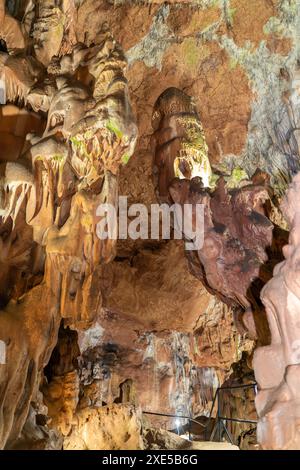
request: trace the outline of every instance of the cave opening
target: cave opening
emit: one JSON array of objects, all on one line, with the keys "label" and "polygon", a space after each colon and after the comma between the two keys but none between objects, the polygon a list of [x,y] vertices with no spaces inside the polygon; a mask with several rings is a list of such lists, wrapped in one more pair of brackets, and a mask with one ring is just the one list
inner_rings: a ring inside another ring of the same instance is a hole
[{"label": "cave opening", "polygon": [[77,369],[78,367],[78,363],[77,359],[80,355],[80,352],[78,344],[78,333],[67,326],[66,328],[64,325],[64,321],[62,320],[59,330],[58,334],[57,343],[52,352],[50,359],[48,363],[44,369],[44,375],[48,383],[56,376],[62,376]]}]

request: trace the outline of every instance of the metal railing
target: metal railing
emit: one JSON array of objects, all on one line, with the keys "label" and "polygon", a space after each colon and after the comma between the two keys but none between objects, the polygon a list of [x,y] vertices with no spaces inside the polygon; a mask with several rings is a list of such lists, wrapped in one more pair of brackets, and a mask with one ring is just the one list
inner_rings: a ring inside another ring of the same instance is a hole
[{"label": "metal railing", "polygon": [[[221,409],[220,396],[223,391],[229,391],[235,389],[244,389],[253,388],[256,395],[257,384],[253,382],[254,383],[229,386],[218,387],[214,395],[207,422],[205,424],[189,416],[162,413],[147,411],[143,411],[144,414],[174,418],[187,420],[189,424],[189,438],[190,436],[191,423],[195,423],[200,426],[205,430],[205,440],[212,441],[217,437],[219,442],[221,442],[224,432],[231,444],[235,444],[232,437],[227,427],[227,422],[245,423],[257,425],[257,420],[253,420],[241,418],[233,418],[225,416],[222,416]],[[215,425],[210,435],[206,435],[212,420],[215,419]],[[213,413],[217,401],[217,411],[216,416],[214,419]]]},{"label": "metal railing", "polygon": [[227,422],[245,423],[252,424],[257,424],[257,420],[253,420],[242,418],[233,418],[225,416],[222,416],[222,412],[221,401],[220,396],[223,391],[228,391],[236,389],[246,389],[253,388],[256,394],[257,385],[254,381],[254,383],[219,387],[216,391],[211,409],[210,420],[211,418],[215,403],[217,400],[217,412],[215,425],[213,429],[209,438],[210,442],[214,440],[217,434],[218,442],[222,441],[223,431],[228,438],[231,444],[234,444],[234,441],[229,431],[227,426]]}]

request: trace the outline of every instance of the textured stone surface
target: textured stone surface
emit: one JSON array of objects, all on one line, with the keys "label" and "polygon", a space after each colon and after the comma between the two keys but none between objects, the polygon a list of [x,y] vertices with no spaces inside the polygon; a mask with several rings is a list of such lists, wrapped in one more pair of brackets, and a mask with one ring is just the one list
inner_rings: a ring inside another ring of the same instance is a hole
[{"label": "textured stone surface", "polygon": [[197,450],[239,450],[238,447],[228,443],[222,442],[199,442],[195,441],[191,442],[173,433],[166,431],[162,429],[146,429],[144,433],[147,444],[147,449],[154,450],[162,449],[171,450],[186,450],[190,451]]},{"label": "textured stone surface", "polygon": [[188,271],[187,263],[184,257],[184,250],[181,242],[173,241],[163,245],[158,249],[144,248],[130,258],[123,258],[111,264],[104,273],[108,277],[104,293],[104,307],[118,314],[124,314],[127,318],[140,324],[147,331],[160,331],[172,329],[176,331],[189,332],[193,331],[201,312],[206,311],[210,298],[206,291]]},{"label": "textured stone surface", "polygon": [[[46,207],[47,197],[60,173],[48,168],[48,159],[65,153],[64,145],[51,146],[53,129],[59,128],[57,139],[68,139],[73,122],[62,117],[66,106],[55,92],[55,105],[50,106],[53,98],[53,78],[62,95],[66,90],[59,76],[70,72],[78,59],[89,62],[90,46],[103,47],[101,29],[104,21],[125,52],[129,66],[126,72],[133,111],[137,119],[139,136],[133,157],[120,170],[118,190],[132,202],[146,203],[148,211],[156,199],[152,178],[151,121],[153,107],[160,94],[172,86],[193,97],[200,116],[211,165],[228,175],[237,165],[252,175],[258,166],[269,172],[276,196],[283,194],[290,175],[297,170],[299,153],[296,138],[299,117],[291,114],[291,102],[298,103],[296,67],[299,45],[300,6],[298,0],[229,0],[139,1],[115,0],[11,1],[5,13],[4,1],[0,1],[0,72],[10,77],[7,93],[10,104],[0,108],[0,162],[14,161],[31,147],[36,150],[25,154],[41,163],[40,153],[46,149],[47,157],[43,163],[48,169],[39,175],[39,200],[43,209],[33,225],[24,224],[32,176],[18,166],[1,165],[1,173],[14,191],[16,182],[23,199],[21,205],[13,204],[11,216],[0,222],[1,322],[0,339],[6,341],[9,364],[14,356],[14,369],[10,368],[7,401],[1,405],[5,415],[0,424],[2,444],[7,441],[9,447],[61,448],[63,434],[71,433],[75,442],[66,445],[89,449],[102,444],[82,440],[83,418],[90,413],[97,434],[103,406],[117,407],[118,402],[140,402],[141,408],[154,411],[207,414],[216,387],[231,376],[233,364],[240,361],[244,350],[249,366],[254,343],[236,332],[231,311],[205,290],[201,283],[190,275],[180,242],[119,241],[102,252],[104,259],[116,258],[104,269],[93,256],[79,268],[85,279],[79,279],[77,252],[88,253],[95,225],[86,215],[97,203],[72,192],[79,181],[67,170],[55,191],[55,204],[64,200],[58,229],[51,230],[46,254],[39,225],[49,228],[53,221],[53,208]],[[69,101],[77,120],[103,91],[101,80],[94,82],[97,71],[90,63],[77,70],[76,78],[82,86]],[[60,345],[57,331],[67,325],[78,330],[78,352],[56,355]],[[123,154],[117,144],[102,152],[106,167],[115,173]],[[82,179],[82,162],[78,141],[72,140],[73,168]],[[32,36],[33,54],[43,63],[43,67],[30,56],[14,55],[28,40],[30,32]],[[247,411],[242,397],[238,397],[229,413],[253,412],[252,401]],[[68,60],[52,59],[52,54],[68,54],[77,42],[83,43]],[[103,190],[115,201],[116,181]],[[153,422],[173,429],[173,419]],[[284,224],[275,204],[273,218]],[[49,410],[45,409],[39,390],[40,383]],[[102,111],[112,111],[111,102],[101,107]],[[114,84],[108,72],[103,82]],[[43,83],[46,66],[49,80]],[[76,298],[75,307],[68,294]],[[234,430],[235,438],[239,437],[240,430]],[[130,125],[127,133],[136,133]],[[17,400],[9,399],[17,391]],[[43,143],[42,135],[51,139]],[[125,412],[122,423],[129,420]],[[116,444],[123,447],[123,438]],[[45,275],[45,255],[48,261]]]},{"label": "textured stone surface", "polygon": [[[25,112],[18,114],[13,107],[3,106],[2,121],[4,134],[28,139],[27,145],[20,145],[20,152],[1,162],[1,198],[0,205],[1,227],[1,262],[5,265],[1,303],[0,327],[2,342],[7,349],[0,373],[1,404],[0,447],[13,447],[26,422],[31,402],[35,400],[47,364],[56,343],[61,320],[65,319],[65,324],[84,329],[93,323],[101,308],[101,292],[97,283],[102,263],[108,263],[114,255],[115,240],[102,241],[98,231],[97,207],[103,202],[117,204],[119,166],[123,163],[123,156],[129,159],[135,146],[136,126],[131,111],[126,80],[123,73],[126,63],[123,52],[105,25],[101,30],[101,44],[92,48],[80,43],[73,49],[72,18],[75,8],[74,1],[63,2],[62,8],[55,8],[56,3],[50,0],[37,5],[37,20],[33,37],[35,43],[32,56],[24,50],[14,55],[10,49],[1,53],[1,74],[8,102],[30,105],[34,111],[47,113],[46,129],[37,126],[38,118]],[[45,400],[53,426],[64,435],[69,433],[79,397],[79,382],[76,370],[68,367],[72,350],[64,351],[64,343],[57,360],[62,356],[62,369],[50,376],[50,381],[44,389]],[[93,82],[87,83],[79,70],[83,63]],[[52,58],[62,49],[60,58]],[[61,20],[68,17],[70,23]],[[28,129],[38,132],[29,134]]]},{"label": "textured stone surface", "polygon": [[255,351],[254,365],[256,378],[260,389],[256,401],[256,405],[260,419],[258,427],[258,439],[264,449],[300,450],[300,438],[298,425],[299,415],[299,373],[300,369],[299,352],[300,336],[298,316],[299,312],[299,299],[300,295],[298,262],[299,250],[299,207],[300,173],[293,180],[283,204],[283,209],[291,229],[289,243],[284,248],[285,261],[276,266],[273,277],[267,284],[262,293],[262,300],[266,308],[267,316],[271,332],[271,344]]},{"label": "textured stone surface", "polygon": [[141,414],[140,410],[135,410],[133,406],[117,405],[95,409],[87,409],[78,413],[76,418],[78,422],[76,428],[64,441],[64,450],[140,450],[144,448],[141,432]]}]

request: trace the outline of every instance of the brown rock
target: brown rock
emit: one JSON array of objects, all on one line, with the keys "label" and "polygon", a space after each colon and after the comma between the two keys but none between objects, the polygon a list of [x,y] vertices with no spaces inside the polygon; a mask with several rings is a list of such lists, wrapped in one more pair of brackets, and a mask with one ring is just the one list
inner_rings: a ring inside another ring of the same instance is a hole
[{"label": "brown rock", "polygon": [[71,433],[64,441],[64,450],[143,450],[143,443],[141,433],[141,414],[140,410],[128,405],[115,405],[108,407],[103,407],[99,409],[87,409],[82,411],[77,414],[77,423],[73,428]]},{"label": "brown rock", "polygon": [[246,0],[231,0],[228,15],[234,38],[236,43],[240,46],[244,46],[245,41],[251,41],[256,48],[262,40],[267,39],[263,28],[271,16],[276,16],[277,10],[276,0],[253,0],[250,2]]}]

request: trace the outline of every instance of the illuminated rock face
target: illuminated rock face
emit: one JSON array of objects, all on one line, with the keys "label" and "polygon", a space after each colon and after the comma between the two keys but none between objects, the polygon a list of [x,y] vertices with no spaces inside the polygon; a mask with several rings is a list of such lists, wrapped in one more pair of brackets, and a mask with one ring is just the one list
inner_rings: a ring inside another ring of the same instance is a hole
[{"label": "illuminated rock face", "polygon": [[[201,174],[207,186],[211,172],[209,161],[221,171],[241,167],[251,175],[258,166],[273,178],[276,194],[283,192],[290,174],[298,169],[298,115],[290,105],[298,100],[296,80],[289,95],[291,72],[297,60],[299,9],[295,0],[252,0],[143,2],[96,0],[0,0],[0,100],[6,95],[7,102],[0,110],[0,248],[0,397],[0,446],[19,448],[67,448],[66,435],[71,431],[74,446],[82,430],[85,434],[84,416],[92,416],[93,430],[99,428],[101,408],[107,405],[111,411],[117,405],[126,422],[126,404],[138,401],[142,410],[207,415],[215,389],[227,379],[249,381],[252,373],[231,373],[232,363],[250,364],[254,343],[237,333],[231,312],[240,297],[244,306],[252,302],[244,288],[258,268],[250,264],[240,278],[230,267],[240,272],[240,254],[224,250],[225,234],[212,237],[221,252],[222,267],[230,270],[230,276],[219,271],[206,282],[203,265],[216,269],[215,258],[202,264],[198,255],[189,260],[190,272],[181,241],[124,240],[101,244],[95,234],[96,219],[91,215],[101,200],[115,204],[117,194],[127,195],[130,201],[149,205],[158,202],[154,190],[171,202],[167,185],[176,175],[185,186],[185,179]],[[152,182],[152,112],[155,105],[162,118],[153,140],[161,141],[167,163],[159,185]],[[221,214],[209,190],[196,192],[213,208],[214,218],[225,224],[235,210],[227,200],[233,189],[231,181],[224,194]],[[255,260],[264,258],[264,244],[259,236],[270,235],[266,226],[259,229],[257,246],[248,245],[254,238],[242,233],[233,220],[228,234],[231,241],[236,229]],[[277,261],[277,253],[252,293],[257,300],[262,284],[270,278],[271,268]],[[130,162],[136,138],[136,126],[132,115],[124,76],[125,54],[129,65],[126,69],[130,100],[137,121],[139,138]],[[254,330],[251,310],[243,318],[236,312],[238,327]],[[229,412],[238,417],[249,409],[230,400]],[[149,424],[174,428],[174,420],[159,418]],[[180,119],[182,97],[188,118]],[[83,439],[78,444],[82,448],[96,445]],[[167,107],[159,98],[167,98]],[[171,142],[173,134],[181,138]]]},{"label": "illuminated rock face", "polygon": [[[197,232],[202,234],[201,247],[186,251],[191,272],[200,280],[210,292],[218,296],[221,300],[235,309],[239,326],[264,343],[268,342],[268,334],[263,309],[258,305],[260,289],[271,276],[270,267],[266,264],[268,260],[267,249],[273,245],[273,225],[267,216],[266,204],[269,200],[269,189],[267,174],[257,171],[251,182],[243,172],[238,179],[238,171],[232,172],[231,179],[213,175],[218,181],[213,183],[213,177],[208,158],[207,147],[201,125],[192,98],[177,89],[172,88],[163,93],[158,99],[154,107],[152,121],[154,129],[153,142],[154,156],[153,165],[154,181],[156,185],[158,199],[162,202],[176,203],[183,207],[190,204],[192,208],[191,217],[194,236],[193,241],[196,245]],[[203,219],[201,224],[197,225],[197,204],[203,208]],[[181,167],[182,171],[179,178],[176,169]],[[216,187],[210,190],[210,183]],[[273,256],[280,255],[274,251]]]},{"label": "illuminated rock face", "polygon": [[300,357],[299,353],[300,337],[299,315],[300,303],[299,269],[300,215],[299,201],[300,187],[300,175],[298,174],[293,180],[282,206],[283,211],[291,227],[288,245],[284,247],[285,260],[276,266],[273,277],[264,288],[261,297],[266,309],[268,321],[271,333],[271,341],[270,345],[257,349],[254,358],[255,375],[259,386],[259,392],[255,402],[260,419],[258,427],[258,439],[264,449],[300,449],[300,435],[299,431],[300,407],[299,389],[300,371]]},{"label": "illuminated rock face", "polygon": [[[25,55],[25,50],[16,55],[1,53],[2,78],[4,77],[7,99],[16,103],[20,98],[36,112],[41,111],[47,113],[47,121],[42,135],[27,135],[25,148],[10,162],[1,162],[1,261],[5,266],[4,286],[15,272],[23,272],[24,283],[19,285],[19,290],[2,299],[4,304],[0,319],[0,332],[7,344],[6,363],[1,366],[0,375],[1,403],[0,446],[11,445],[20,434],[28,414],[30,404],[39,389],[41,374],[49,359],[56,342],[61,319],[74,328],[86,328],[92,324],[101,307],[102,301],[98,280],[101,265],[111,260],[115,251],[115,241],[102,242],[96,234],[96,209],[104,201],[116,206],[118,193],[118,175],[124,156],[128,159],[133,152],[137,133],[130,107],[124,70],[126,62],[121,49],[106,28],[102,30],[100,44],[92,47],[69,42],[69,53],[53,58],[58,52],[63,39],[67,39],[62,26],[61,35],[53,35],[58,42],[54,49],[49,48],[48,41],[54,47],[52,39],[57,18],[49,18],[47,11],[51,10],[54,15],[65,15],[64,11],[53,9],[52,1],[38,8],[39,16],[34,37],[38,36],[42,47],[35,50],[36,56]],[[51,394],[62,401],[63,423],[57,426],[65,435],[72,423],[72,415],[76,408],[79,390],[76,372],[65,370],[55,386],[55,376],[47,391],[52,408]],[[39,35],[37,30],[43,24],[45,35]],[[34,279],[38,272],[41,276],[30,285],[29,279]],[[86,82],[84,73],[92,78],[90,83]],[[79,67],[86,68],[80,77]]]},{"label": "illuminated rock face", "polygon": [[153,145],[155,154],[154,165],[154,174],[157,180],[155,185],[158,197],[161,202],[168,201],[169,197],[168,188],[172,181],[176,177],[182,179],[190,179],[198,176],[202,178],[203,186],[209,187],[212,174],[208,154],[208,149],[205,138],[202,125],[192,98],[175,88],[170,88],[163,92],[155,103],[152,118],[152,125],[154,130],[153,139]]}]

